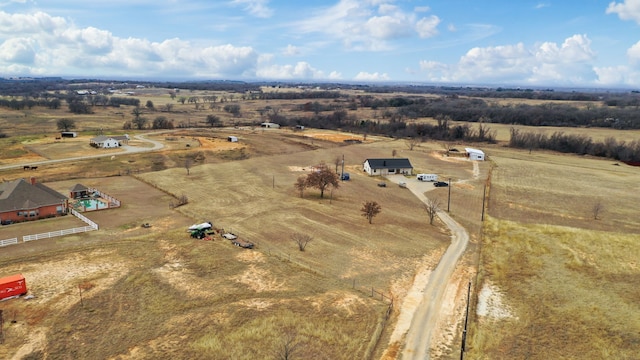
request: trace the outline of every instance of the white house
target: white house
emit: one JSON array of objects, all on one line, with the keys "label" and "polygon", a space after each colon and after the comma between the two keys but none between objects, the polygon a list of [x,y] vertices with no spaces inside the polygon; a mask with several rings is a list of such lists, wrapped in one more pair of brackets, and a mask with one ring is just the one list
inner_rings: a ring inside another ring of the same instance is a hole
[{"label": "white house", "polygon": [[119,141],[113,137],[109,137],[101,135],[90,139],[90,145],[99,148],[115,148],[121,146],[121,145],[120,141]]},{"label": "white house", "polygon": [[485,155],[483,151],[478,149],[470,148],[465,148],[466,153],[467,157],[471,160],[475,160],[484,161],[485,159]]},{"label": "white house", "polygon": [[367,159],[363,164],[363,170],[370,175],[379,175],[400,174],[411,175],[413,168],[408,158],[384,158],[382,159]]}]

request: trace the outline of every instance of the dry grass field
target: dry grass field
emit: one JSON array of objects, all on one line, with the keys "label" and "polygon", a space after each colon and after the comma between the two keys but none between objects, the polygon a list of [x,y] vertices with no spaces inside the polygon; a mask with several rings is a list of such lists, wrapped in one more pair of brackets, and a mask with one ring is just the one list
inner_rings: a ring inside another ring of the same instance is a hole
[{"label": "dry grass field", "polygon": [[[637,205],[640,199],[637,189],[640,169],[604,160],[540,152],[540,153],[497,148],[490,151],[494,167],[492,174],[489,217],[484,226],[475,317],[472,325],[468,359],[544,359],[553,358],[576,359],[635,359],[640,349],[640,311],[636,300],[640,297],[636,284],[640,273],[637,262],[640,257],[640,224],[637,217]],[[604,206],[596,221],[593,206],[598,202]]]},{"label": "dry grass field", "polygon": [[[229,126],[222,128],[185,129],[147,136],[166,145],[161,151],[135,154],[106,151],[103,157],[39,166],[38,171],[2,170],[3,180],[32,176],[65,194],[75,183],[94,186],[124,202],[122,208],[88,213],[102,228],[97,231],[0,248],[0,276],[23,272],[35,299],[16,299],[1,303],[5,322],[0,358],[17,359],[275,359],[289,340],[300,344],[295,359],[379,359],[385,351],[403,301],[418,269],[434,267],[449,241],[449,234],[440,222],[430,226],[423,206],[410,192],[390,183],[385,189],[375,185],[385,179],[365,176],[361,162],[372,157],[409,157],[417,173],[436,173],[453,183],[450,189],[440,188],[428,192],[470,232],[471,243],[446,292],[454,310],[440,328],[432,359],[459,358],[460,328],[468,279],[473,279],[472,312],[465,359],[611,358],[632,360],[640,348],[640,310],[637,305],[638,247],[637,193],[638,169],[611,161],[537,151],[530,153],[497,145],[457,144],[485,149],[490,161],[475,164],[442,154],[442,144],[426,142],[410,151],[404,141],[369,135],[362,144],[344,146],[344,139],[363,138],[352,134],[310,129],[300,132]],[[11,137],[0,139],[0,165],[97,154],[87,141],[100,132],[121,134],[123,122],[132,118],[131,108],[102,109],[81,118],[62,110],[0,111],[0,124]],[[292,184],[312,166],[324,161],[331,167],[342,155],[351,178],[321,199],[317,190],[308,188],[301,198]],[[170,102],[175,104],[171,113],[147,111],[145,117],[166,116],[178,123],[204,122],[207,114],[219,115],[228,126],[237,120],[218,108],[195,110],[193,104],[178,104],[162,89],[140,94],[142,106],[151,99],[157,109]],[[190,239],[185,227],[207,220],[257,245],[253,250],[240,249],[220,237],[207,241]],[[0,239],[78,225],[73,217],[1,227]],[[269,102],[236,100],[242,107],[243,121],[261,122],[258,110],[266,105],[281,107],[284,114],[301,101]],[[75,118],[81,137],[55,142],[55,120],[61,117]],[[612,136],[620,140],[638,139],[638,133],[595,129],[558,129],[566,132],[587,134],[596,140]],[[382,211],[369,225],[358,209],[367,199],[381,203]],[[303,253],[289,237],[295,232],[312,235],[313,240]],[[490,124],[502,142],[508,140],[509,126]],[[490,177],[485,223],[481,222],[483,194]],[[168,206],[183,194],[190,203],[173,209]],[[395,300],[390,319],[384,321],[390,296]],[[593,220],[593,205],[604,205],[598,220]],[[238,144],[225,141],[228,135],[238,136]],[[197,159],[186,172],[185,158]],[[134,146],[149,146],[132,140]]]}]

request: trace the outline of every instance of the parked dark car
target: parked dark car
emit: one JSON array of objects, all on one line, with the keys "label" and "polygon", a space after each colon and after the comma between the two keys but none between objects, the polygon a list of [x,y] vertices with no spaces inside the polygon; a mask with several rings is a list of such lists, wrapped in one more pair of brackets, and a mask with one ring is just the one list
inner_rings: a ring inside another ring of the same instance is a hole
[{"label": "parked dark car", "polygon": [[385,182],[381,182],[377,184],[379,187],[386,187],[386,183]]},{"label": "parked dark car", "polygon": [[433,185],[436,187],[447,187],[449,184],[446,182],[440,181],[438,181],[433,183]]}]

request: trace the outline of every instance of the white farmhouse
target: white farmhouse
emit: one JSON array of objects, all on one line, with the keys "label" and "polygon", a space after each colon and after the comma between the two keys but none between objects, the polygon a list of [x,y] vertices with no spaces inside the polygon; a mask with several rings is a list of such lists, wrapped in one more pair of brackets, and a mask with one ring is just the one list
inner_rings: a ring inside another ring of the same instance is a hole
[{"label": "white farmhouse", "polygon": [[411,175],[413,168],[408,158],[384,158],[382,159],[367,159],[363,164],[363,170],[370,175],[379,175],[400,174]]}]

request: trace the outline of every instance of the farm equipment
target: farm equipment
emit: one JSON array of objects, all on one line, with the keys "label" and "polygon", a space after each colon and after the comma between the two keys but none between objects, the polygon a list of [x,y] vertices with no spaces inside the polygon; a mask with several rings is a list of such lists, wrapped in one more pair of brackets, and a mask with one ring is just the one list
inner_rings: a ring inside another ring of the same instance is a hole
[{"label": "farm equipment", "polygon": [[232,233],[228,232],[222,234],[222,237],[228,240],[230,240],[233,245],[240,247],[249,249],[253,249],[254,245],[253,243],[240,239],[238,236]]}]

